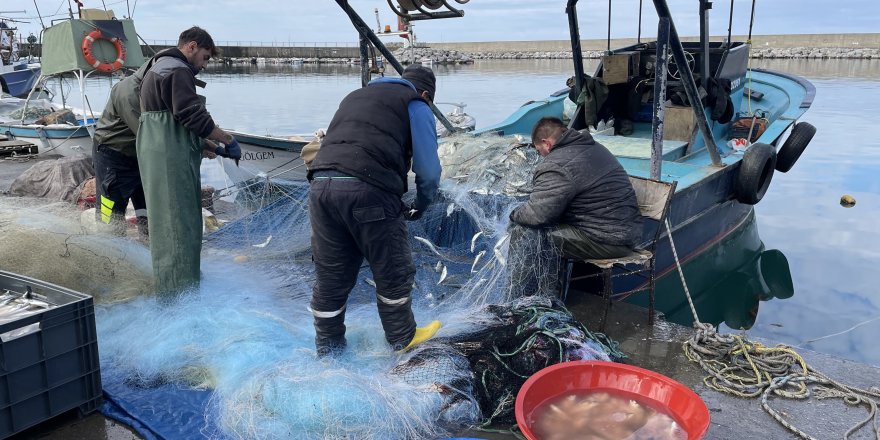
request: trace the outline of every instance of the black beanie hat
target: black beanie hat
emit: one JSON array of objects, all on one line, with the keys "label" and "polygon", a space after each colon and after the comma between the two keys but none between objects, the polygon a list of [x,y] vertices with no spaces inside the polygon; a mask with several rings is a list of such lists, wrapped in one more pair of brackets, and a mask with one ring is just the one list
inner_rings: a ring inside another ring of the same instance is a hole
[{"label": "black beanie hat", "polygon": [[407,80],[415,86],[417,90],[422,90],[427,91],[432,101],[433,101],[435,92],[435,85],[436,81],[435,76],[432,70],[419,64],[413,64],[407,67],[406,67],[401,76],[401,78]]}]

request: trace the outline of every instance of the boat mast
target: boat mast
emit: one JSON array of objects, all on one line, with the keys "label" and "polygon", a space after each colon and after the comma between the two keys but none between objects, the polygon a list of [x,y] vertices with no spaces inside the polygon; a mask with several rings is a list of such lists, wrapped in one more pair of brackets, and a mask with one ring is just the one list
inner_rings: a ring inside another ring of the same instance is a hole
[{"label": "boat mast", "polygon": [[725,166],[721,161],[721,153],[715,141],[704,109],[701,102],[693,74],[689,68],[683,48],[668,7],[666,0],[653,0],[659,19],[669,19],[669,31],[668,42],[677,65],[686,67],[678,67],[681,74],[681,81],[694,113],[696,122],[702,135],[713,165],[720,167]]},{"label": "boat mast", "polygon": [[[566,8],[566,13],[568,17],[573,60],[574,64],[574,73],[576,92],[580,93],[584,86],[584,77],[583,58],[579,33],[579,28],[576,7],[578,0],[568,0]],[[571,127],[576,118],[572,118]],[[579,115],[583,112],[576,112]]]},{"label": "boat mast", "polygon": [[708,90],[708,86],[709,58],[709,11],[712,7],[712,2],[709,0],[700,0],[699,14],[700,16],[700,45],[702,49],[702,61],[700,67],[701,82],[704,90]]}]

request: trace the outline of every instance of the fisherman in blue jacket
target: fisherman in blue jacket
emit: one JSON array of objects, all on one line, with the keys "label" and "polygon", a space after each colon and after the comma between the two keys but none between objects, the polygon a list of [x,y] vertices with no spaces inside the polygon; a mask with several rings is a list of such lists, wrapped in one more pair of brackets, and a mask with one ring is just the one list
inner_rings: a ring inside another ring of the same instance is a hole
[{"label": "fisherman in blue jacket", "polygon": [[[378,310],[387,341],[395,351],[407,350],[433,336],[441,326],[438,320],[418,329],[411,308],[411,293],[415,272],[405,220],[418,220],[434,199],[438,189],[441,171],[434,117],[428,104],[434,97],[436,80],[432,70],[420,65],[406,67],[400,78],[385,77],[374,80],[343,98],[309,171],[310,188],[309,207],[312,230],[311,243],[316,272],[311,308],[314,318],[317,354],[322,357],[340,351],[346,346],[344,318],[347,299],[355,284],[363,259],[367,260],[375,279]],[[407,207],[400,198],[408,189],[408,171],[414,171],[417,191],[415,202]]]}]

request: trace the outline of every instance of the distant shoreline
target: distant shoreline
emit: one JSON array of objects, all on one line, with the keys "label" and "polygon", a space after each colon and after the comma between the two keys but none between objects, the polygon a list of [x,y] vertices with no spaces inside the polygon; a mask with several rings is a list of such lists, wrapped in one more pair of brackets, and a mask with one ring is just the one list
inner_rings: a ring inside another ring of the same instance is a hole
[{"label": "distant shoreline", "polygon": [[[858,34],[815,34],[793,35],[753,35],[751,58],[782,58],[786,59],[799,58],[822,59],[880,59],[880,33],[862,33]],[[425,43],[435,55],[442,51],[450,52],[455,59],[459,53],[474,59],[568,59],[572,58],[571,43],[567,40],[547,40],[543,41],[506,41],[450,43]],[[599,58],[609,45],[607,39],[581,40],[582,51],[585,58]],[[611,39],[610,45],[612,49],[630,46],[639,43],[635,38]],[[747,41],[747,36],[733,35],[732,41]],[[689,42],[698,41],[698,37],[683,37],[682,41]],[[713,36],[711,41],[723,41],[727,37]],[[650,41],[650,37],[645,36],[641,41]],[[441,54],[435,58],[444,58]],[[434,62],[442,61],[434,58]]]}]

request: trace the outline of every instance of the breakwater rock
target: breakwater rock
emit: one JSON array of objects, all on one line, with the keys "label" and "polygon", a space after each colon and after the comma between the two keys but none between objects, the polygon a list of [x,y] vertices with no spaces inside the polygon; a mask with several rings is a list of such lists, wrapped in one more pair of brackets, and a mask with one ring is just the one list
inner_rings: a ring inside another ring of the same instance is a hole
[{"label": "breakwater rock", "polygon": [[[799,58],[822,59],[880,59],[880,48],[817,48],[796,47],[792,48],[752,48],[751,58],[771,58],[794,59]],[[478,59],[572,59],[572,51],[509,51],[465,52],[437,50],[433,52],[454,52],[463,58]],[[588,50],[582,52],[585,59],[599,59],[606,52],[598,50]]]},{"label": "breakwater rock", "polygon": [[752,48],[751,55],[752,58],[799,58],[822,59],[880,59],[880,49],[876,48],[811,48],[800,47],[796,48]]},{"label": "breakwater rock", "polygon": [[394,57],[402,64],[411,64],[414,62],[422,62],[429,59],[433,64],[468,64],[473,63],[474,58],[471,54],[455,50],[424,48],[425,47],[407,48],[400,47],[393,52]]}]

